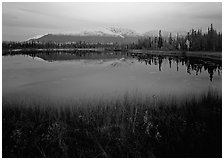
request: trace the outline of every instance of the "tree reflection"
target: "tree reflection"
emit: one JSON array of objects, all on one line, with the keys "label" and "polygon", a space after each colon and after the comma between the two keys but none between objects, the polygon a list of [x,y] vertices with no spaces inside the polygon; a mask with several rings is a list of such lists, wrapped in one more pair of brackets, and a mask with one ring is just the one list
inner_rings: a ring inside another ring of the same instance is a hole
[{"label": "tree reflection", "polygon": [[179,71],[179,64],[187,66],[186,67],[186,72],[190,75],[193,73],[191,72],[195,72],[196,75],[198,75],[202,73],[202,71],[203,67],[205,72],[206,71],[208,72],[210,81],[214,80],[213,79],[214,73],[217,72],[220,77],[221,71],[222,61],[208,58],[201,58],[193,57],[170,55],[171,56],[164,55],[160,55],[144,54],[141,53],[137,54],[131,56],[136,57],[137,57],[138,61],[142,62],[143,58],[146,63],[151,65],[151,63],[152,61],[154,65],[158,65],[159,67],[159,71],[163,70],[162,69],[162,64],[166,59],[169,63],[169,68],[172,68],[172,63],[176,63],[176,70]]},{"label": "tree reflection", "polygon": [[196,75],[202,74],[202,68],[203,70],[208,72],[210,81],[214,80],[213,79],[214,73],[217,72],[219,77],[221,75],[222,65],[222,61],[208,58],[205,58],[189,57],[185,55],[177,56],[179,55],[161,55],[149,54],[137,53],[119,52],[115,52],[107,51],[109,52],[93,51],[83,50],[63,51],[53,51],[31,50],[33,51],[11,52],[11,51],[4,55],[9,55],[11,56],[20,54],[24,55],[28,55],[32,57],[37,57],[50,62],[54,61],[80,59],[96,59],[125,58],[129,57],[136,58],[140,63],[145,63],[145,65],[158,65],[158,70],[162,72],[162,65],[165,59],[169,64],[169,68],[172,68],[172,63],[176,63],[176,70],[179,71],[179,65],[186,66],[186,71],[190,76],[194,71]]}]

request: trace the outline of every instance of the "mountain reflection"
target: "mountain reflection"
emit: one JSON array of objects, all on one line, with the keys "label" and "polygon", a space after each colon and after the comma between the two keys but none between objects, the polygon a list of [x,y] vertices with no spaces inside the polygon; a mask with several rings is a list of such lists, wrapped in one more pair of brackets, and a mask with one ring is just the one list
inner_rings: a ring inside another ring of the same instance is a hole
[{"label": "mountain reflection", "polygon": [[28,55],[32,57],[37,57],[49,62],[58,61],[82,59],[102,59],[121,58],[125,58],[129,55],[127,53],[121,52],[107,52],[97,51],[79,50],[75,50],[71,51],[31,51],[33,52],[29,51],[18,52],[20,53],[12,52],[4,55],[19,55],[17,54],[24,55]]},{"label": "mountain reflection", "polygon": [[[221,75],[222,67],[222,61],[217,59],[205,58],[199,57],[193,57],[173,55],[164,55],[146,54],[138,53],[136,54],[124,52],[101,52],[97,51],[79,50],[76,50],[72,51],[27,51],[19,52],[19,54],[26,55],[28,55],[32,57],[37,57],[49,62],[55,61],[83,59],[114,59],[127,58],[129,57],[137,59],[139,62],[143,63],[143,62],[147,65],[158,65],[158,70],[162,72],[162,65],[166,60],[169,64],[170,69],[173,65],[175,66],[177,71],[179,71],[179,65],[186,66],[186,71],[190,76],[194,71],[196,75],[202,74],[202,70],[203,70],[208,72],[210,81],[212,81],[214,73],[217,72],[219,76]],[[18,52],[10,52],[6,54],[3,55],[18,55]]]},{"label": "mountain reflection", "polygon": [[158,65],[159,72],[160,71],[162,70],[162,62],[163,64],[164,60],[168,60],[170,69],[173,66],[171,65],[176,65],[176,69],[178,72],[179,68],[179,65],[186,66],[186,71],[190,76],[194,71],[196,74],[196,75],[200,74],[202,71],[203,68],[205,72],[206,71],[207,71],[209,75],[210,81],[214,80],[213,79],[214,72],[217,72],[219,76],[220,76],[222,68],[222,61],[220,60],[213,59],[207,58],[203,58],[182,56],[178,56],[168,55],[170,56],[165,55],[161,55],[141,54],[132,54],[130,55],[134,58],[137,58],[139,62],[145,62],[146,65],[153,65],[151,64]]}]

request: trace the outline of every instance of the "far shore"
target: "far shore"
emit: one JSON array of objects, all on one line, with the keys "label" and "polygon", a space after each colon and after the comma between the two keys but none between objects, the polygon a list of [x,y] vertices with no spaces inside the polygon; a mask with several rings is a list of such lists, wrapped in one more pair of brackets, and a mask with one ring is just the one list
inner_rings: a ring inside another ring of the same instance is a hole
[{"label": "far shore", "polygon": [[156,50],[150,50],[138,49],[126,50],[116,49],[98,48],[59,48],[37,49],[28,48],[26,49],[18,49],[4,50],[3,48],[3,53],[10,52],[14,52],[33,51],[89,51],[94,52],[113,51],[123,51],[128,52],[132,54],[146,54],[165,55],[170,56],[168,55],[179,56],[185,56],[196,57],[200,58],[201,57],[206,58],[210,58],[218,60],[221,60],[222,58],[222,52],[206,51],[180,51],[176,50],[172,51]]},{"label": "far shore", "polygon": [[130,53],[137,54],[147,54],[164,55],[168,55],[185,56],[196,57],[200,58],[201,57],[206,58],[210,58],[220,60],[222,60],[222,52],[205,51],[169,51],[153,50],[144,50],[140,49],[142,50],[130,50]]}]

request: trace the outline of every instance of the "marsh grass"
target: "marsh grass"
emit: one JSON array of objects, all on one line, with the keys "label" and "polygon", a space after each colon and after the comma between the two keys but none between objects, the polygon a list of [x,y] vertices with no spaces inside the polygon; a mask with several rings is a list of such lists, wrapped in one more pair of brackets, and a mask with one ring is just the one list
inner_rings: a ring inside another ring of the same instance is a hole
[{"label": "marsh grass", "polygon": [[20,101],[13,102],[8,98],[3,98],[2,119],[2,139],[3,141],[2,148],[3,157],[102,157],[222,157],[222,110],[221,98],[215,91],[210,91],[202,95],[198,99],[192,97],[184,100],[177,104],[175,98],[162,99],[157,96],[139,96],[126,94],[120,99],[89,101],[81,101],[70,104],[49,104],[18,102]]}]

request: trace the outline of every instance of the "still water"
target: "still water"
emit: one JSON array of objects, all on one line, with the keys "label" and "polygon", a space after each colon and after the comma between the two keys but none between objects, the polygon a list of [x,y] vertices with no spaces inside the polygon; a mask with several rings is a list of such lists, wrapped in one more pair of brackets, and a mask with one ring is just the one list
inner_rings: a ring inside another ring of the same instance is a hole
[{"label": "still water", "polygon": [[156,95],[162,96],[173,95],[181,97],[185,97],[190,94],[198,95],[210,89],[216,90],[221,96],[221,78],[222,71],[221,64],[221,60],[195,58],[191,57],[175,56],[141,55],[135,54],[111,52],[105,53],[81,53],[55,52],[51,53],[41,52],[36,53],[22,53],[19,55],[7,55],[2,57],[2,91],[3,95],[11,95],[17,97],[23,96],[32,98],[34,97],[52,99],[63,99],[96,98],[101,97],[108,98],[121,96],[127,93],[136,93]]}]

